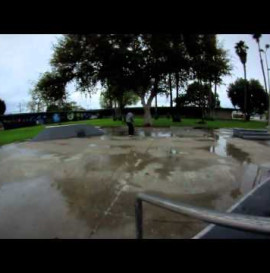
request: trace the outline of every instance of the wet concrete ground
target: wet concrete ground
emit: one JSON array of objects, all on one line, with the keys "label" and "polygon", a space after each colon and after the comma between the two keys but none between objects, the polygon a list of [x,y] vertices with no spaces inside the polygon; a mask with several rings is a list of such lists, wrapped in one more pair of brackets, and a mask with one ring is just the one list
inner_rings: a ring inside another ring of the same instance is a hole
[{"label": "wet concrete ground", "polygon": [[[135,228],[134,205],[135,197],[138,192],[150,192],[179,201],[214,209],[225,211],[240,198],[266,177],[270,168],[270,147],[265,143],[236,138],[232,138],[232,130],[205,131],[186,128],[156,129],[158,128],[137,129],[136,136],[128,137],[126,128],[115,129],[105,129],[105,135],[97,137],[47,141],[43,142],[27,142],[2,146],[0,152],[0,238],[135,238]],[[144,238],[191,238],[207,224],[150,205],[144,204]]]}]

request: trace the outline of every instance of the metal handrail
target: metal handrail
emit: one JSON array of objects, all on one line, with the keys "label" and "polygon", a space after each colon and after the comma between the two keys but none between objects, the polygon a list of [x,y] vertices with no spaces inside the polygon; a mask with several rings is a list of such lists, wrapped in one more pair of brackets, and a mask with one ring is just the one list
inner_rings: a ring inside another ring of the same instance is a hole
[{"label": "metal handrail", "polygon": [[239,230],[247,231],[251,231],[257,233],[266,233],[270,234],[270,218],[256,216],[252,216],[233,213],[224,213],[198,207],[178,202],[173,202],[173,201],[156,196],[143,193],[137,195],[135,206],[136,226],[136,235],[137,239],[143,239],[143,208],[142,203],[143,201],[171,211],[202,220],[206,222],[215,224],[226,227],[230,227]]}]

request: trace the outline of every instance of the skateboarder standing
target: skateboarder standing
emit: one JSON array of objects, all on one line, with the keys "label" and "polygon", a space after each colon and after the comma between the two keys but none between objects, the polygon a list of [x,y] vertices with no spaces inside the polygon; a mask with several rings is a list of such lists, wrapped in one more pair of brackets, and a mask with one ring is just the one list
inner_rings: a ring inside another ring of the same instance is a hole
[{"label": "skateboarder standing", "polygon": [[126,116],[126,123],[128,127],[128,132],[129,136],[135,135],[134,134],[134,124],[133,126],[134,121],[134,117],[133,113],[129,112],[128,112]]}]

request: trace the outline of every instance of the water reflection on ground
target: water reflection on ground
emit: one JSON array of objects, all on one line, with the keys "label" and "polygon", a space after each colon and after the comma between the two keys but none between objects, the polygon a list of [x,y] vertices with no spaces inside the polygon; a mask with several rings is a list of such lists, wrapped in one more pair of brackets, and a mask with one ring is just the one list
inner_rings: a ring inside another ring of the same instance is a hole
[{"label": "water reflection on ground", "polygon": [[215,130],[217,131],[212,131],[211,133],[214,139],[215,140],[213,144],[206,148],[212,153],[214,153],[222,157],[232,157],[238,161],[244,163],[250,163],[250,158],[249,154],[236,147],[236,146],[228,142],[227,140],[233,137],[232,134],[232,130]]},{"label": "water reflection on ground", "polygon": [[[218,130],[215,130],[211,133],[215,140],[214,144],[213,144],[205,148],[211,153],[216,154],[221,157],[232,158],[240,163],[239,178],[241,180],[242,190],[243,192],[247,192],[247,191],[252,189],[270,175],[270,169],[253,163],[252,164],[250,155],[234,145],[228,142],[229,139],[233,137],[233,133],[231,129],[222,129]],[[265,142],[261,141],[261,144],[267,145],[266,140]],[[231,194],[235,196],[235,192]],[[240,190],[238,193],[240,194]]]},{"label": "water reflection on ground", "polygon": [[[195,130],[191,128],[187,127],[169,127],[171,128],[166,127],[162,128],[162,127],[157,128],[149,127],[138,127],[136,128],[135,129],[135,133],[134,137],[140,138],[145,137],[159,138],[184,137],[194,137],[211,136],[212,130]],[[102,130],[104,131],[105,135],[102,136],[101,139],[108,139],[115,136],[128,136],[128,131],[126,127],[113,127],[109,128],[103,128]]]},{"label": "water reflection on ground", "polygon": [[[180,128],[182,129],[176,128],[136,128],[134,140],[146,137],[157,138],[171,138],[194,137],[198,136],[198,141],[210,142],[210,145],[202,148],[223,158],[235,160],[240,164],[239,171],[237,175],[239,181],[241,185],[240,189],[235,190],[231,193],[232,197],[236,198],[242,194],[246,193],[253,188],[270,175],[269,168],[263,167],[253,163],[251,160],[250,154],[227,141],[233,137],[233,133],[232,129],[206,130],[192,130],[189,128]],[[113,128],[105,129],[105,135],[101,137],[103,140],[113,139],[113,137],[124,136],[128,135],[127,129],[123,127],[121,128]],[[179,149],[172,147],[169,152],[169,154],[185,154],[185,152],[181,152]],[[270,146],[270,141],[261,141],[263,145]],[[218,161],[222,162],[222,158]]]},{"label": "water reflection on ground", "polygon": [[[135,131],[135,136],[144,137],[171,137],[176,136],[176,134],[166,128],[136,128]],[[105,131],[106,136],[128,136],[128,132],[126,128],[122,127],[118,128],[106,128],[102,129]]]}]

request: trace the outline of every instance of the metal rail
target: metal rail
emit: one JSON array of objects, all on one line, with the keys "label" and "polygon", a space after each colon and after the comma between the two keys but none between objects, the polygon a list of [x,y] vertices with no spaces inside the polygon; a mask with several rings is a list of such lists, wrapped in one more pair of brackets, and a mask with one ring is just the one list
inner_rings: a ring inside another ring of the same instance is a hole
[{"label": "metal rail", "polygon": [[270,218],[245,215],[233,213],[224,213],[198,207],[178,202],[173,202],[167,199],[152,195],[143,193],[137,195],[135,206],[136,226],[136,235],[137,239],[143,239],[143,201],[174,212],[199,219],[206,222],[216,224],[221,226],[233,228],[238,230],[254,232],[255,233],[266,233],[270,234]]}]

